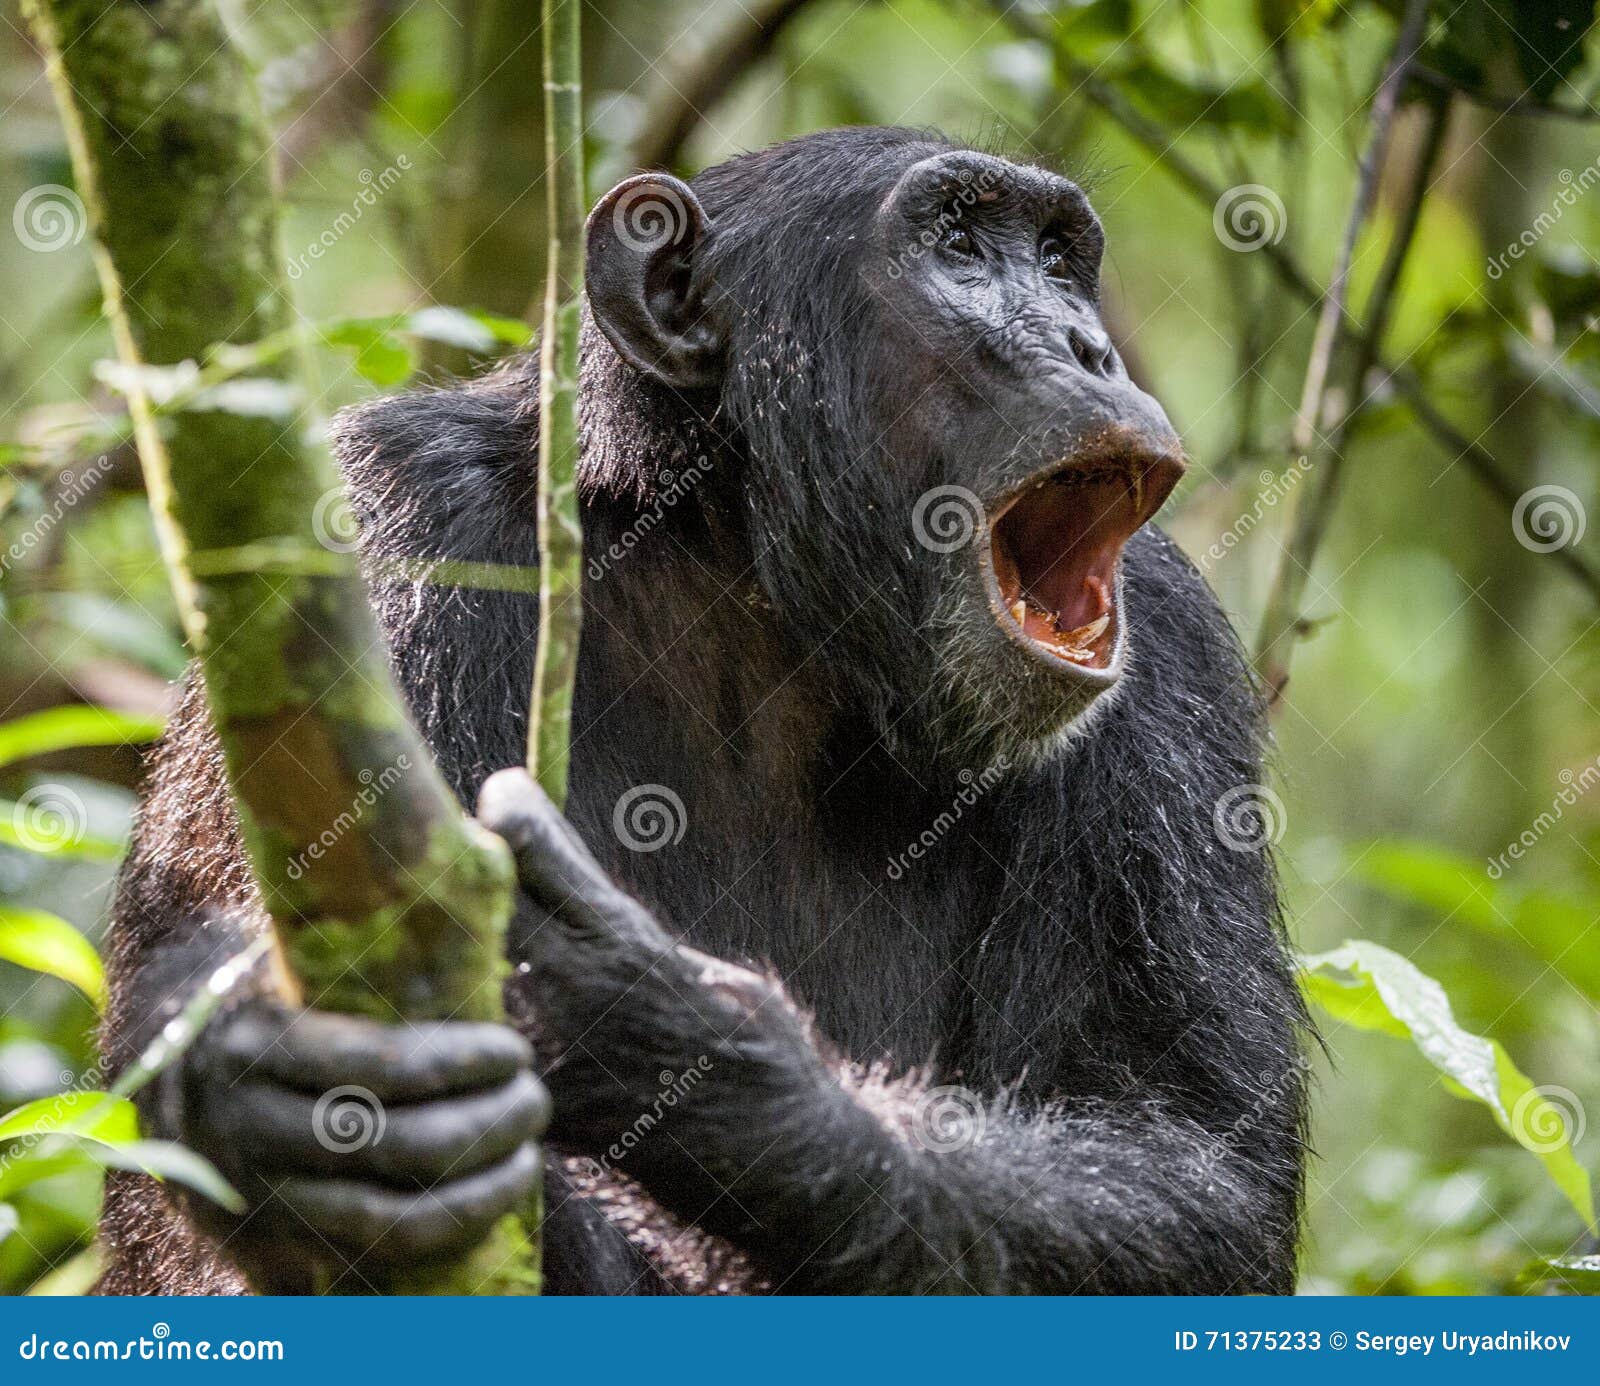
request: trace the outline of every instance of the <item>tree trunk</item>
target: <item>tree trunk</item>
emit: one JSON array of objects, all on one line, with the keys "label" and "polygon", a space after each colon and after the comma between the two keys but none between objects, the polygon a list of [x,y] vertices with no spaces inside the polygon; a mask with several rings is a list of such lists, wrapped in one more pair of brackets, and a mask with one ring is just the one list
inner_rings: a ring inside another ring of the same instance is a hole
[{"label": "tree trunk", "polygon": [[[289,403],[272,417],[193,408],[159,413],[150,394],[163,369],[207,360],[214,343],[248,344],[293,331],[270,180],[269,141],[250,77],[210,0],[169,0],[158,6],[114,0],[25,0],[66,128],[76,178],[95,232],[97,265],[122,365],[161,547],[219,732],[252,867],[278,932],[284,993],[329,1009],[389,1019],[500,1018],[504,928],[512,900],[512,864],[503,844],[462,815],[401,704],[349,547],[327,534],[327,516],[343,502],[326,447],[309,441],[304,354],[282,353],[259,370],[266,392]],[[537,1257],[511,1218],[473,1256],[415,1289],[448,1293],[522,1293],[537,1285]]]}]

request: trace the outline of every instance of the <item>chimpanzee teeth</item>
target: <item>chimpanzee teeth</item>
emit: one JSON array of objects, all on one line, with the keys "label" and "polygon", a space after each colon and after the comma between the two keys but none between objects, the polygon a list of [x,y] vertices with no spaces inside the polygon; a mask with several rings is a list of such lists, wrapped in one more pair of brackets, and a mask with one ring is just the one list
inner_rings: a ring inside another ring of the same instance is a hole
[{"label": "chimpanzee teeth", "polygon": [[1025,625],[1026,605],[1024,600],[1019,598],[1009,607],[1009,613],[1014,621],[1020,626]]},{"label": "chimpanzee teeth", "polygon": [[1066,644],[1079,650],[1084,650],[1102,635],[1109,625],[1110,615],[1108,613],[1085,625],[1063,633],[1062,638]]}]

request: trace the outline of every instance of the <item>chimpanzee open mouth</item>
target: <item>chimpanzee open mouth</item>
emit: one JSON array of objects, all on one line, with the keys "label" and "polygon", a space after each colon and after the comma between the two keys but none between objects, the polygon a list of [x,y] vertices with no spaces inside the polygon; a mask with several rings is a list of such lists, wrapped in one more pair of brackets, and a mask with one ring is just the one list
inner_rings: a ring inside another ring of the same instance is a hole
[{"label": "chimpanzee open mouth", "polygon": [[1067,464],[1039,475],[998,507],[990,519],[990,547],[1002,627],[1034,649],[1059,662],[1082,670],[1111,671],[1119,651],[1118,566],[1126,542],[1160,507],[1182,474],[1183,464],[1173,457],[1141,455]]}]

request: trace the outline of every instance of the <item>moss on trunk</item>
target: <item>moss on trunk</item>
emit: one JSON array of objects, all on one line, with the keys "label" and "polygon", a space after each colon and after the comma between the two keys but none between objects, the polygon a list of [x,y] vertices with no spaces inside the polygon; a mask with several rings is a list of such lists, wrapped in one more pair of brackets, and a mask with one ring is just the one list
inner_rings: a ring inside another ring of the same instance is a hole
[{"label": "moss on trunk", "polygon": [[[334,465],[300,407],[273,418],[194,409],[158,415],[141,383],[151,368],[205,360],[216,343],[249,344],[293,328],[270,178],[269,139],[250,75],[210,0],[168,0],[156,5],[103,0],[25,0],[65,122],[79,188],[95,230],[98,269],[120,356],[136,381],[129,394],[151,503],[188,639],[200,660],[209,702],[221,737],[248,850],[293,981],[318,1006],[382,1018],[499,1018],[513,874],[506,846],[462,815],[404,710],[352,557],[338,544],[318,545],[314,517],[338,492]],[[537,1285],[537,1259],[521,1229],[508,1225],[458,1268],[405,1288],[455,1293],[526,1292]],[[260,369],[286,391],[305,392],[304,353],[287,353]]]}]

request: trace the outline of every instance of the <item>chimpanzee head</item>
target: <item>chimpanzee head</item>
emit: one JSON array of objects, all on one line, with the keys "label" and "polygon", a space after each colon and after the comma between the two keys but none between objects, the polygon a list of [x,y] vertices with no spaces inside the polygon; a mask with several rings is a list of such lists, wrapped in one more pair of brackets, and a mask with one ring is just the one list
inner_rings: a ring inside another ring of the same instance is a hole
[{"label": "chimpanzee head", "polygon": [[[588,290],[594,324],[653,395],[652,428],[677,416],[701,438],[713,433],[732,461],[751,565],[777,624],[845,704],[867,710],[883,735],[967,757],[1036,752],[1073,725],[1123,674],[1138,610],[1130,610],[1119,564],[1126,542],[1160,507],[1183,470],[1181,447],[1159,404],[1132,384],[1099,318],[1102,229],[1079,186],[1063,177],[906,130],[853,129],[814,135],[708,169],[688,185],[662,174],[629,179],[601,200],[588,223]],[[625,480],[647,492],[648,476]]]}]

